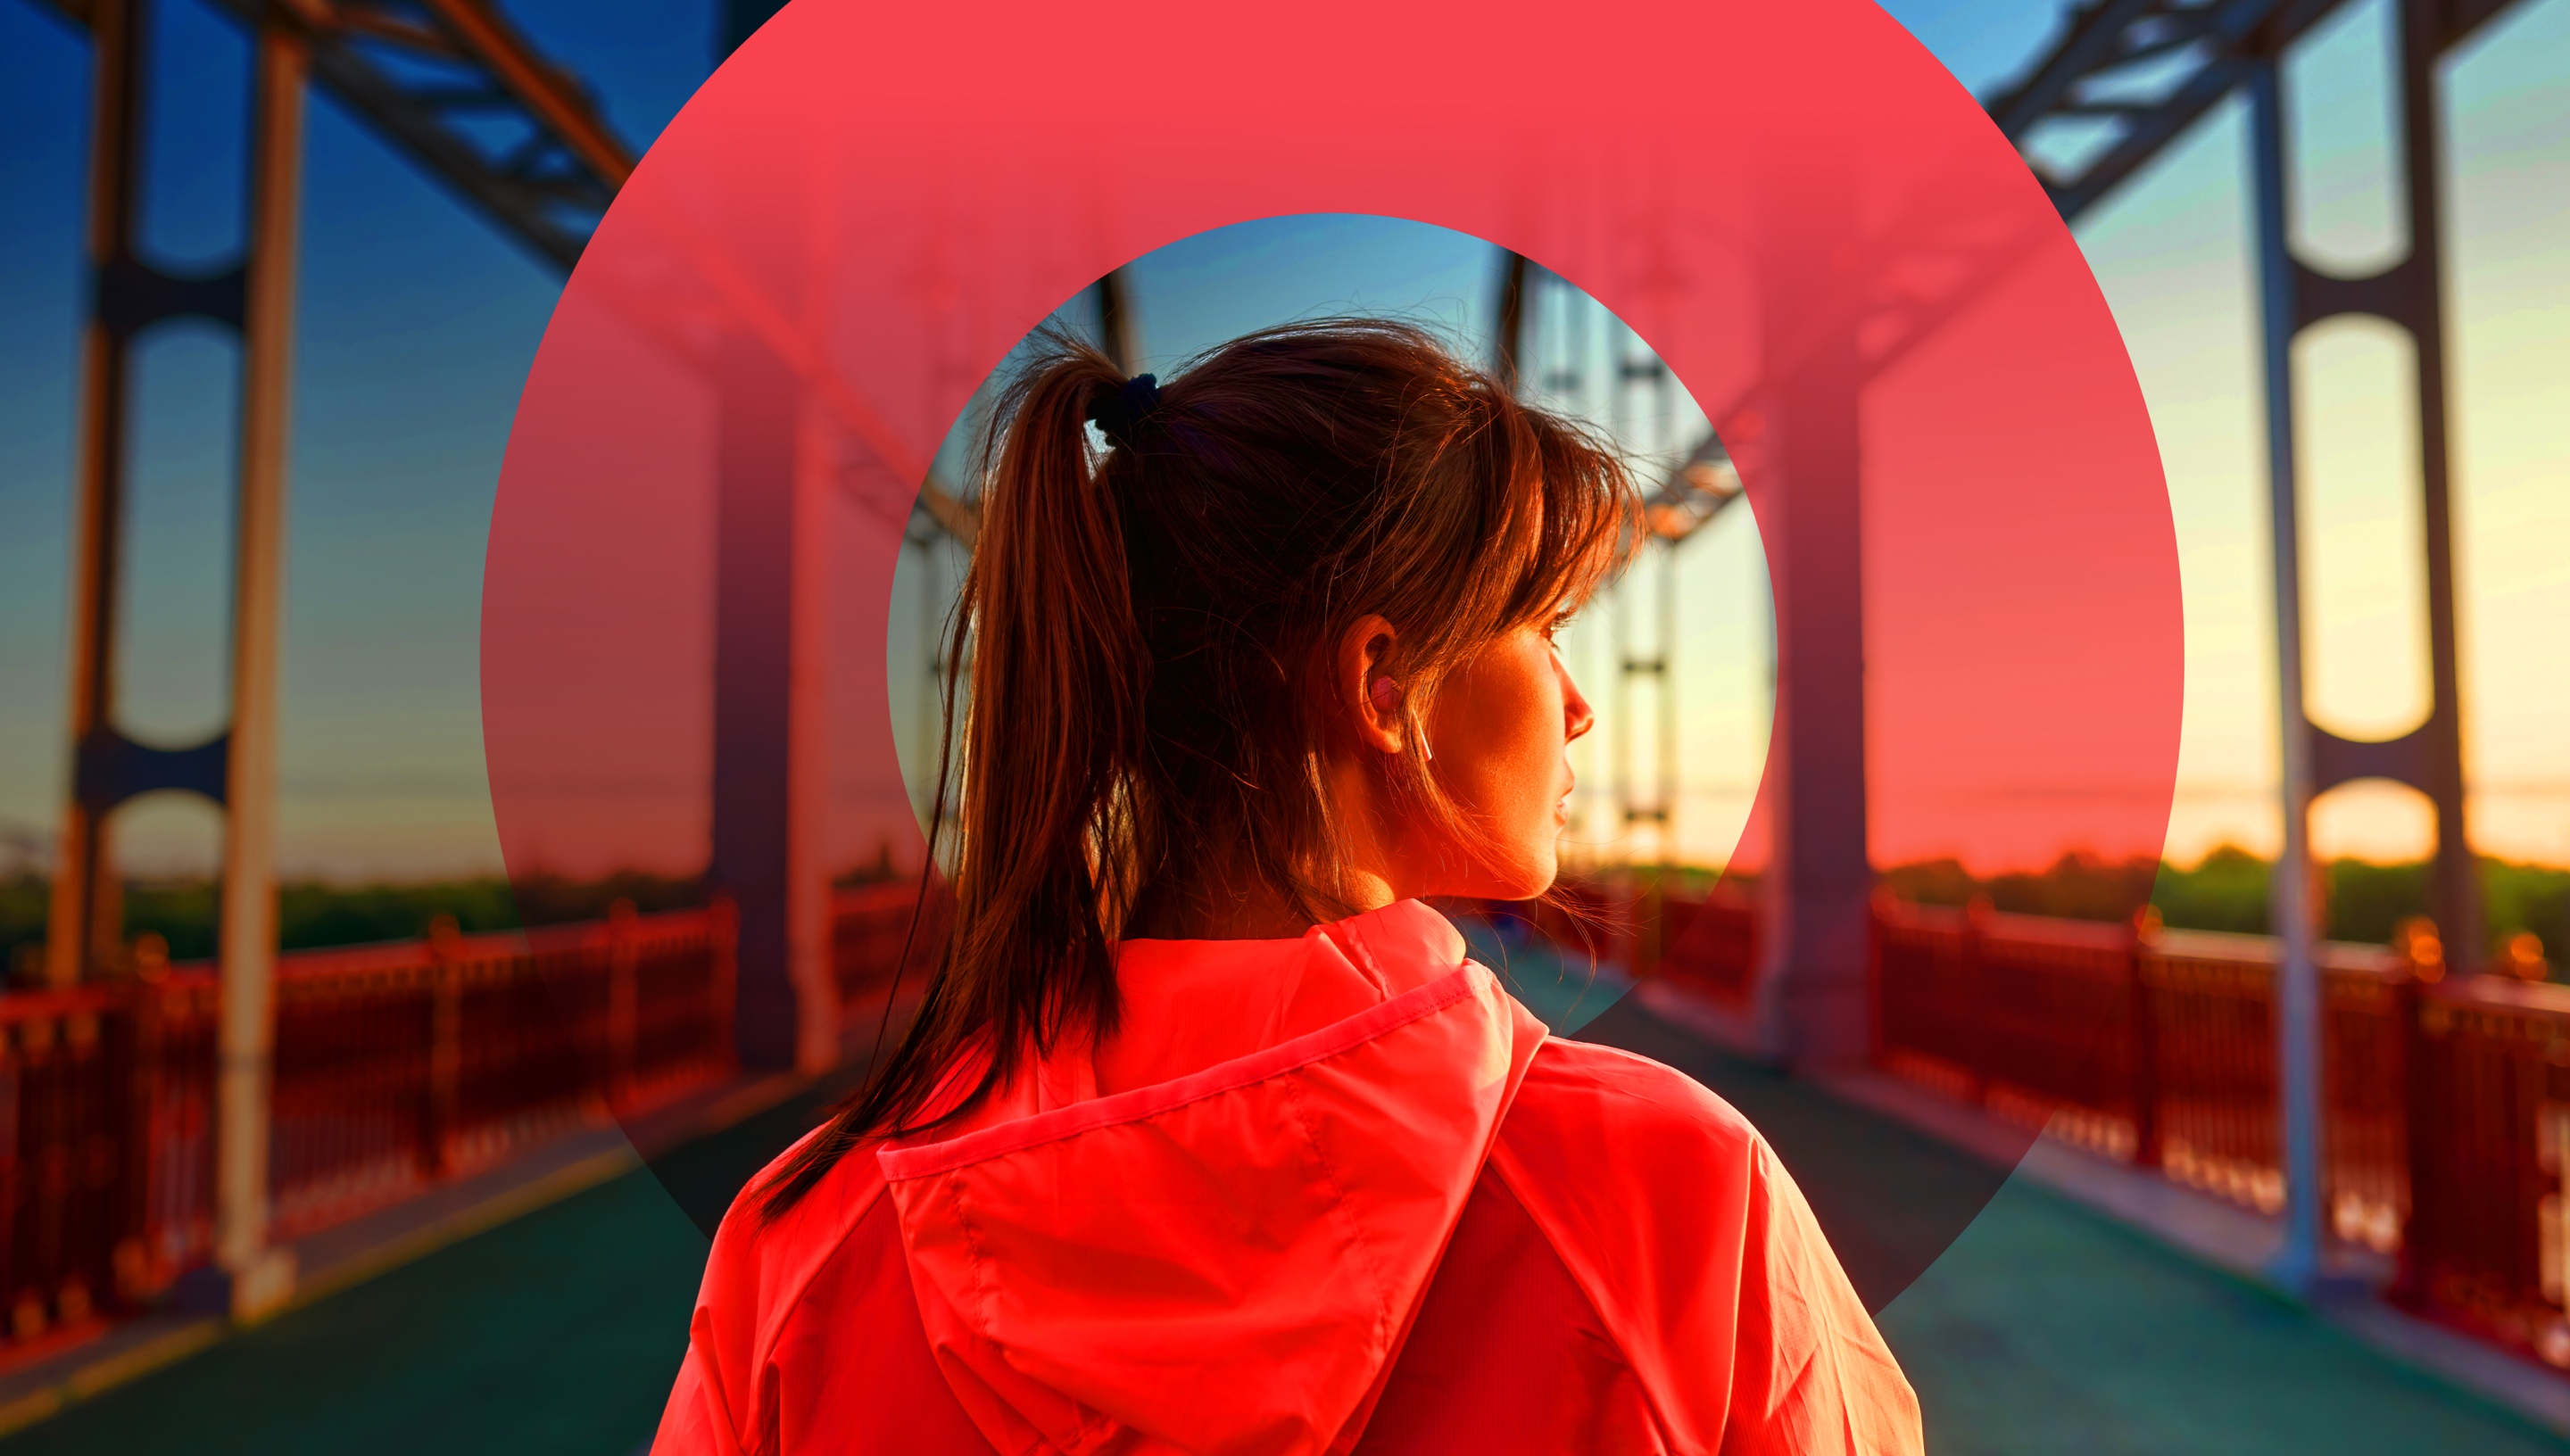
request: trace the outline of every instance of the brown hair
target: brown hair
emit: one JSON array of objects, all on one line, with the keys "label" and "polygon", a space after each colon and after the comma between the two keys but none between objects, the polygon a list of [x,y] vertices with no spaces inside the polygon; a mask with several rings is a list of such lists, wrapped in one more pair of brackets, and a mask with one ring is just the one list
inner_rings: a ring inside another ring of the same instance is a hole
[{"label": "brown hair", "polygon": [[[1334,727],[1318,685],[1339,634],[1368,613],[1393,622],[1403,712],[1420,721],[1445,675],[1495,637],[1586,599],[1635,540],[1634,491],[1617,455],[1578,425],[1527,406],[1414,326],[1354,318],[1293,324],[1248,334],[1195,360],[1151,399],[1094,348],[1048,330],[1003,395],[982,439],[982,526],[948,645],[947,760],[960,775],[952,931],[916,1017],[894,1051],[762,1190],[762,1211],[780,1215],[859,1142],[937,1127],[965,1113],[1067,1034],[1110,1034],[1118,1011],[1111,947],[1141,906],[1188,891],[1207,865],[1262,883],[1317,923],[1346,914],[1343,844],[1321,774]],[[1410,734],[1384,765],[1394,801],[1474,840]],[[940,1081],[977,1050],[981,1075],[958,1099]],[[955,684],[970,672],[958,761]],[[1089,434],[1090,419],[1109,423],[1102,452]]]}]

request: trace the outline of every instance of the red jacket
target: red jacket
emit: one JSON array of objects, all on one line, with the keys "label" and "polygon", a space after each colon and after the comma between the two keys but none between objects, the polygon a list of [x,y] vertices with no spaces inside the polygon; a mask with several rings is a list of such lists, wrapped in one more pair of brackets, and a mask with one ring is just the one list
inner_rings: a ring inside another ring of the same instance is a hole
[{"label": "red jacket", "polygon": [[1408,901],[1282,941],[1126,941],[1118,957],[1122,1025],[1106,1045],[1059,1051],[956,1129],[850,1155],[781,1220],[763,1224],[743,1198],[718,1230],[654,1456],[859,1452],[1140,1456],[1144,1453],[1552,1452],[1916,1453],[1922,1449],[1918,1403],[1789,1177],[1758,1133],[1717,1096],[1673,1069],[1616,1050],[1549,1037],[1431,909]]}]

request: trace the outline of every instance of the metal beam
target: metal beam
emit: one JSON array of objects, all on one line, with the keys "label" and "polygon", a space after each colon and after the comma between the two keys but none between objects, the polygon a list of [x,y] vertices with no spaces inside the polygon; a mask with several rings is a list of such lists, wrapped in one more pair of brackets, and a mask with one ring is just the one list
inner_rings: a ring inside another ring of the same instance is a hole
[{"label": "metal beam", "polygon": [[574,77],[542,60],[511,24],[486,0],[426,0],[427,7],[493,77],[569,154],[612,190],[621,187],[632,172],[635,160],[607,126]]},{"label": "metal beam", "polygon": [[[143,77],[148,13],[140,0],[92,0],[76,16],[93,30],[92,120],[86,250],[94,291],[82,341],[80,470],[75,508],[70,615],[70,737],[77,755],[114,728],[115,656],[125,496],[130,326],[114,326],[108,299],[133,259],[141,197],[140,140],[145,127]],[[122,913],[109,839],[113,800],[75,770],[75,792],[65,811],[50,899],[46,981],[69,986],[115,957],[121,945]]]},{"label": "metal beam", "polygon": [[[2345,0],[2092,0],[2071,10],[2062,35],[2023,75],[1983,103],[1993,122],[2024,155],[2065,221],[2073,221],[2112,193],[2251,76],[2259,56],[2277,54],[2334,13]],[[1904,247],[1947,253],[1966,265],[1939,270],[1955,279],[1934,297],[1837,300],[1832,310],[1862,319],[1866,336],[1886,339],[1862,361],[1869,377],[1886,371],[2008,274],[2039,237],[1923,242],[1912,218],[1886,229]],[[2398,293],[2404,302],[2436,284],[2413,267],[2395,277],[2344,281],[2301,268],[2298,286],[2336,308],[2391,314],[2375,297]],[[2421,38],[2435,57],[2450,52],[2514,6],[2517,0],[2427,0]],[[2049,166],[2036,157],[2042,126],[2051,121],[2105,122],[2116,137],[2067,168]],[[1688,496],[1682,476],[1724,456],[1721,442],[1709,432],[1660,486],[1660,498],[1677,503]],[[2192,52],[2191,65],[2171,69],[2166,58]],[[2433,143],[2421,136],[2411,150]]]},{"label": "metal beam", "polygon": [[2297,1292],[2311,1288],[2321,1274],[2323,1243],[2321,1172],[2321,982],[2313,951],[2321,930],[2308,840],[2310,804],[2316,793],[2311,738],[2306,730],[2304,645],[2297,491],[2298,464],[2293,414],[2292,343],[2297,333],[2289,236],[2288,163],[2280,61],[2270,56],[2254,63],[2249,73],[2255,245],[2262,306],[2260,335],[2267,424],[2271,561],[2279,687],[2282,844],[2270,884],[2270,927],[2282,940],[2275,995],[2278,1132],[2286,1189],[2282,1243],[2269,1274]]},{"label": "metal beam", "polygon": [[[2343,0],[2095,0],[2072,11],[2062,36],[2017,81],[1987,99],[1984,107],[2003,133],[2025,154],[2065,220],[2072,220],[2104,199],[2248,78],[2259,55],[2278,55],[2340,8]],[[2434,55],[2452,50],[2511,7],[2515,0],[2433,0],[2426,32]],[[2040,161],[2038,132],[2050,121],[2102,121],[2113,125],[2115,138],[2069,165],[2053,166]],[[2189,65],[2171,68],[2167,57],[2191,52]]]},{"label": "metal beam", "polygon": [[1498,294],[1495,371],[1502,386],[1512,392],[1517,388],[1520,357],[1523,349],[1526,317],[1525,301],[1529,266],[1527,259],[1513,250],[1502,249],[1501,270]]},{"label": "metal beam", "polygon": [[309,42],[299,30],[272,19],[257,31],[248,253],[245,270],[231,679],[218,956],[221,996],[217,1075],[216,1256],[230,1277],[230,1309],[238,1317],[256,1317],[280,1305],[290,1293],[295,1271],[290,1252],[269,1247],[268,1236],[270,1101],[278,922],[276,877],[278,697],[293,331]]},{"label": "metal beam", "polygon": [[[1098,316],[1098,339],[1100,348],[1127,377],[1141,373],[1142,340],[1131,282],[1125,270],[1119,267],[1099,277],[1093,285]],[[971,534],[957,531],[956,535],[970,543]]]},{"label": "metal beam", "polygon": [[2397,321],[2412,335],[2420,469],[2431,681],[2421,789],[2436,807],[2438,840],[2430,906],[2441,929],[2447,965],[2469,972],[2484,968],[2487,947],[2479,866],[2467,834],[2459,658],[2452,538],[2451,475],[2443,298],[2442,110],[2436,67],[2440,56],[2500,9],[2467,9],[2448,0],[2405,0],[2400,65],[2403,173],[2410,252],[2398,271],[2412,282],[2405,291],[2406,317]]},{"label": "metal beam", "polygon": [[[304,32],[313,82],[362,124],[550,264],[567,272],[635,163],[632,152],[610,129],[579,82],[538,54],[490,0],[214,0],[255,33],[265,23],[287,24]],[[108,0],[50,0],[57,10],[85,26]],[[495,118],[517,125],[494,128]]]},{"label": "metal beam", "polygon": [[[2270,918],[2283,943],[2277,1001],[2280,1136],[2286,1172],[2285,1239],[2272,1273],[2291,1288],[2310,1289],[2325,1280],[2323,992],[2311,951],[2323,925],[2308,824],[2313,799],[2338,783],[2373,775],[2405,783],[2427,796],[2437,812],[2437,838],[2431,902],[2452,966],[2476,970],[2485,950],[2479,873],[2467,832],[2454,602],[2441,281],[2442,191],[2436,64],[2457,33],[2488,19],[2458,12],[2450,0],[2397,0],[2402,169],[2396,192],[2407,224],[2409,255],[2366,279],[2338,279],[2319,274],[2295,255],[2291,241],[2291,168],[2282,69],[2283,43],[2249,63],[2255,244],[2260,286],[2279,690],[2283,840],[2271,887]],[[2431,683],[2427,715],[2415,730],[2391,740],[2357,743],[2327,732],[2307,717],[2297,509],[2300,487],[2293,340],[2317,322],[2348,310],[2373,313],[2407,332],[2413,340]]]}]

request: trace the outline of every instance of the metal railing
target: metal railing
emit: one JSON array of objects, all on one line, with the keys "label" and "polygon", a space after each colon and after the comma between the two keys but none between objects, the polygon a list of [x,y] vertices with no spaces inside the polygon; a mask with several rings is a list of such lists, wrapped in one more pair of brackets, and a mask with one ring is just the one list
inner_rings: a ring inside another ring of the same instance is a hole
[{"label": "metal railing", "polygon": [[[1756,901],[1737,887],[1723,886],[1704,898],[1670,894],[1663,900],[1664,935],[1652,946],[1658,960],[1652,970],[1719,999],[1737,1002],[1747,998],[1761,947]],[[1637,928],[1646,902],[1636,890],[1604,884],[1564,881],[1547,900],[1532,903],[1519,911],[1537,933],[1553,943],[1602,964],[1635,965],[1638,945]]]},{"label": "metal railing", "polygon": [[2570,1323],[2564,1319],[2564,1146],[2570,1142],[2570,987],[2519,982],[2483,975],[2421,988],[2407,1044],[2411,1073],[2402,1089],[2411,1137],[2407,1167],[2410,1207],[2397,1300],[2558,1367],[2570,1368]]},{"label": "metal railing", "polygon": [[[278,1237],[297,1237],[488,1167],[544,1139],[663,1101],[731,1073],[732,938],[727,907],[529,930],[290,954],[278,973],[270,1185]],[[1874,912],[1877,1059],[1886,1069],[2263,1213],[2281,1205],[2273,1066],[2274,943],[2267,940],[1884,903]],[[2556,1366],[2570,1367],[2563,1188],[2570,1161],[2570,988],[2481,977],[2446,982],[2432,953],[2325,945],[2328,1209],[2338,1238],[2401,1257],[2395,1301]],[[32,1355],[141,1305],[212,1252],[214,976],[204,966],[179,966],[139,979],[0,998],[0,1358]],[[873,1006],[910,943],[908,975],[924,980],[943,932],[941,899],[912,940],[913,886],[844,890],[834,898],[833,969],[844,1007]],[[1747,997],[1760,935],[1751,900],[1671,897],[1659,974],[1719,999]],[[1611,960],[1635,942],[1632,903],[1594,887],[1573,889],[1571,910],[1534,910],[1537,932]]]},{"label": "metal railing", "polygon": [[[1877,1062],[1887,1070],[2268,1216],[2282,1209],[2273,1013],[2279,946],[2270,937],[2161,930],[2149,912],[2118,925],[1907,905],[1882,899],[1872,914]],[[2388,1297],[2405,1307],[2561,1369],[2570,1367],[2564,1178],[2570,1171],[2570,988],[2484,975],[2447,981],[2432,933],[2418,930],[2400,948],[2324,942],[2317,957],[2324,981],[2325,1209],[2335,1238],[2400,1260]]]},{"label": "metal railing", "polygon": [[146,1150],[124,1135],[136,1112],[138,1052],[135,1023],[114,991],[89,987],[0,997],[0,1293],[7,1301],[6,1347],[42,1346],[93,1329],[119,1298],[122,1271],[132,1261],[121,1240],[140,1212],[135,1194],[148,1165]]},{"label": "metal railing", "polygon": [[[1874,916],[1877,1060],[1888,1069],[2183,1183],[2268,1215],[2282,1209],[2285,1187],[2277,1147],[2272,991],[2278,951],[2267,937],[2159,930],[2149,919],[2119,925],[1882,903]],[[2408,975],[2400,956],[2378,947],[2328,942],[2319,954],[2325,984],[2329,1207],[2337,1236],[2386,1253],[2397,1247],[2405,1202],[2400,1026]]]},{"label": "metal railing", "polygon": [[[898,975],[907,990],[915,994],[935,969],[950,921],[952,905],[941,883],[923,904],[917,884],[898,881],[836,891],[833,903],[833,974],[844,1012],[877,1011]],[[842,1027],[845,1034],[872,1036],[872,1025],[849,1021]]]},{"label": "metal railing", "polygon": [[[622,906],[605,921],[465,937],[446,925],[422,940],[299,952],[279,958],[268,1180],[275,1238],[292,1239],[492,1166],[545,1139],[651,1106],[732,1073],[733,927],[728,905],[642,916]],[[122,981],[0,997],[0,1299],[7,1303],[0,1357],[34,1353],[144,1304],[212,1254],[216,975],[206,965],[175,965]]]},{"label": "metal railing", "polygon": [[[2160,929],[2148,912],[2123,925],[1905,904],[1881,898],[1871,915],[1876,1064],[1906,1079],[2267,1216],[2283,1208],[2273,1011],[2279,944],[2269,937]],[[2336,1240],[2399,1259],[2387,1296],[2402,1306],[2563,1370],[2570,1358],[2570,987],[2485,975],[2447,980],[2433,932],[2419,928],[2395,947],[2324,942],[2317,956],[2324,982],[2325,1212]],[[1757,974],[1759,935],[1754,902],[1734,891],[1709,900],[1670,896],[1659,975],[1719,1001],[1746,1002]],[[1605,883],[1563,886],[1567,909],[1529,908],[1534,928],[1568,951],[1630,964],[1641,901]]]}]

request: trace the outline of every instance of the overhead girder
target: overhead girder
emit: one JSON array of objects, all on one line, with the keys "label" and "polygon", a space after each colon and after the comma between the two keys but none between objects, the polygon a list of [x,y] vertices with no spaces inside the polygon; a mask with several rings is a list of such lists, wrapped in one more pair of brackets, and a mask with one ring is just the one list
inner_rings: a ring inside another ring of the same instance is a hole
[{"label": "overhead girder", "polygon": [[[1985,101],[1985,110],[2024,155],[2065,220],[2073,220],[2108,195],[2246,79],[2258,56],[2276,54],[2339,9],[2345,0],[2095,0],[2070,10],[2062,37],[2017,82]],[[2450,51],[2508,8],[2514,0],[2440,0],[2437,30],[2438,52]],[[2046,160],[2037,150],[2046,125],[2106,123],[2112,135],[2068,160]]]},{"label": "overhead girder", "polygon": [[[270,16],[284,16],[309,36],[310,78],[395,150],[438,179],[551,265],[567,274],[636,164],[634,157],[605,121],[584,83],[540,54],[492,0],[212,0],[250,27]],[[970,545],[978,525],[977,509],[931,475],[923,479],[920,506],[931,522]],[[56,9],[86,26],[89,0],[50,0]]]},{"label": "overhead girder", "polygon": [[[2276,54],[2336,11],[2347,0],[2091,0],[2069,10],[2063,34],[2017,81],[1985,100],[1985,111],[2022,155],[2066,223],[2104,199],[2248,78],[2259,56]],[[1996,283],[2040,238],[2026,235],[1934,237],[1923,234],[1915,217],[1884,228],[1887,245],[1931,262],[1942,284],[1905,297],[1844,299],[1830,327],[1866,325],[1865,374],[1879,376]],[[2437,51],[2447,53],[2511,7],[2516,0],[2436,0]],[[1654,502],[1677,505],[1696,494],[1687,477],[1729,467],[1725,447],[1710,430],[1660,484]],[[2041,156],[2043,130],[2064,123],[2108,126],[2112,134],[2065,161]],[[2337,281],[2323,278],[2309,286],[2327,292]],[[1707,413],[1722,419],[1736,400]],[[1948,209],[1949,215],[1970,216],[1972,209]]]},{"label": "overhead girder", "polygon": [[[577,261],[591,231],[634,167],[634,157],[608,126],[581,82],[542,57],[494,4],[481,0],[212,0],[249,26],[281,14],[309,36],[311,79],[389,145],[445,183],[550,264],[566,272]],[[85,25],[90,17],[88,0],[51,0],[57,10]]]}]

